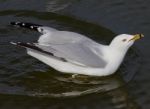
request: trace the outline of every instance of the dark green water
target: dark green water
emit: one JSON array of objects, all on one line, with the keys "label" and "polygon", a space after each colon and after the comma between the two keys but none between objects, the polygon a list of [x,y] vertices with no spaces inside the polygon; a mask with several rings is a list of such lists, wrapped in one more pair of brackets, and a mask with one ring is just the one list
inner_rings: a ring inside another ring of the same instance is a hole
[{"label": "dark green water", "polygon": [[[1,0],[0,3],[0,109],[150,109],[150,82],[149,78],[150,62],[149,55],[150,57],[150,39],[149,35],[150,21],[150,9],[148,0],[125,0],[127,1],[119,0],[44,0],[40,1],[34,0],[26,1],[28,0]],[[141,40],[136,42],[132,48],[129,51],[120,69],[115,74],[108,77],[78,77],[72,80],[71,75],[62,74],[54,70],[48,66],[27,55],[25,50],[23,48],[19,48],[9,44],[10,40],[11,41],[35,42],[40,34],[29,30],[15,28],[9,25],[10,21],[21,21],[30,22],[50,26],[60,30],[64,30],[77,32],[86,35],[99,43],[108,44],[116,34],[127,33],[131,34],[142,33],[146,36]]]}]

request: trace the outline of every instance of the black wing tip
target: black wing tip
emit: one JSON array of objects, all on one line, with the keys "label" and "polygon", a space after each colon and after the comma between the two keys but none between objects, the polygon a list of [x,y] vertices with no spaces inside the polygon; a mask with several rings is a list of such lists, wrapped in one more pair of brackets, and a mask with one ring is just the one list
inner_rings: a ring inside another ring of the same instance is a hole
[{"label": "black wing tip", "polygon": [[15,26],[16,25],[20,26],[24,23],[22,22],[17,21],[13,21],[11,22],[10,23],[10,24]]},{"label": "black wing tip", "polygon": [[11,41],[10,44],[15,45],[19,45],[23,42],[15,42]]},{"label": "black wing tip", "polygon": [[32,23],[26,22],[13,21],[9,23],[14,26],[21,27],[29,29],[38,31],[38,28],[42,26],[42,25]]},{"label": "black wing tip", "polygon": [[17,43],[12,41],[11,40],[10,44],[15,45],[17,45]]},{"label": "black wing tip", "polygon": [[15,25],[15,22],[13,21],[9,23],[12,25]]},{"label": "black wing tip", "polygon": [[40,48],[39,48],[32,43],[27,43],[19,42],[15,42],[11,41],[10,44],[11,44],[22,47],[27,48],[29,48],[40,52],[43,53],[50,55],[56,58],[57,59],[58,59],[64,62],[69,62],[64,58],[58,57],[53,54],[53,53],[45,51]]},{"label": "black wing tip", "polygon": [[24,24],[30,26],[41,26],[43,25],[33,23],[27,22],[14,21],[11,21],[10,24],[13,25],[20,25]]},{"label": "black wing tip", "polygon": [[15,42],[11,41],[10,44],[23,47],[27,47],[27,45],[31,45],[31,43],[18,42]]}]

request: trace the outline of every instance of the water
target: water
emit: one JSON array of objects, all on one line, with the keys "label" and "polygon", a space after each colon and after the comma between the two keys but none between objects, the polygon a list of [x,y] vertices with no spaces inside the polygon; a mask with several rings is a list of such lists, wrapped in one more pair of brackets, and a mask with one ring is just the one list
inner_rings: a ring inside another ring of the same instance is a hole
[{"label": "water", "polygon": [[[150,9],[148,0],[143,1],[141,0],[133,0],[135,1],[127,0],[126,1],[120,0],[111,1],[113,0],[68,0],[44,0],[40,1],[34,0],[30,0],[30,2],[23,0],[1,0],[0,3],[0,65],[0,109],[66,109],[100,109],[98,108],[107,109],[149,109],[150,94],[149,68],[150,64],[149,55],[149,36],[148,38],[150,24],[149,21],[150,16],[149,13]],[[65,30],[77,32],[86,35],[99,43],[108,44],[116,34],[127,33],[133,34],[138,33],[142,33],[146,36],[141,40],[136,42],[134,46],[129,51],[120,69],[113,75],[106,77],[92,77],[80,76],[74,79],[69,74],[62,74],[56,71],[44,64],[26,54],[24,49],[13,46],[8,43],[12,41],[36,42],[39,33],[24,29],[15,28],[9,25],[9,21],[21,21],[37,23],[53,27],[60,30]]]}]

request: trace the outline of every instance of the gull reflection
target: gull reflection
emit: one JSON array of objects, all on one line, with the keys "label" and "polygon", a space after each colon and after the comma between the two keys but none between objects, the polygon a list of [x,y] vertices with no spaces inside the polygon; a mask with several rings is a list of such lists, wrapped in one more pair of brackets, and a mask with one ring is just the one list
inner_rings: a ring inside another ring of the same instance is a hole
[{"label": "gull reflection", "polygon": [[[98,93],[99,96],[104,93],[107,95],[105,96],[109,96],[111,101],[116,109],[139,109],[140,107],[136,102],[132,96],[133,95],[130,95],[127,89],[127,87],[128,83],[125,82],[123,78],[118,74],[120,73],[117,73],[113,75],[108,77],[100,77],[102,78],[94,77],[89,77],[80,75],[75,78],[61,76],[57,76],[54,78],[60,81],[58,82],[66,82],[74,84],[78,84],[78,87],[81,87],[77,90],[73,90],[69,92],[63,92],[58,94],[53,93],[45,94],[40,94],[40,96],[43,95],[41,96],[58,97],[74,97],[81,96],[85,95]],[[89,87],[85,89],[83,87],[87,85]],[[83,88],[85,90],[80,90]]]}]

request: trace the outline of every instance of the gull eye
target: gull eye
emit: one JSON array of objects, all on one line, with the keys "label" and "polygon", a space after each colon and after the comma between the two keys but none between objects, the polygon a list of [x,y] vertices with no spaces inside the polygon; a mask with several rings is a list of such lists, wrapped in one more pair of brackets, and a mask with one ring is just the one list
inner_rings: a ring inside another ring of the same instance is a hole
[{"label": "gull eye", "polygon": [[124,39],[122,41],[124,42],[128,39]]}]

